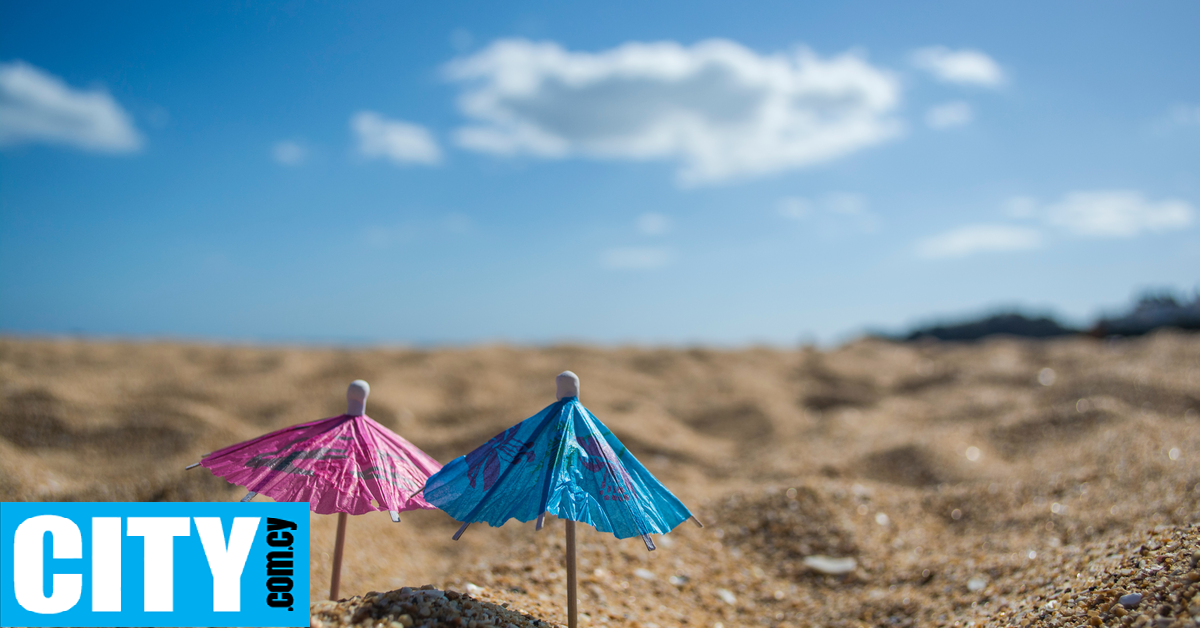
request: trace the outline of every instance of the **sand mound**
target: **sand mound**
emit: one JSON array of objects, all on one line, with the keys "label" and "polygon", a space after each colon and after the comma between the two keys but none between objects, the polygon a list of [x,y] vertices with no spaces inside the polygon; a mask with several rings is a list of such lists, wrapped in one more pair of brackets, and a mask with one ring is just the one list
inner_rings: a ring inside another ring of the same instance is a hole
[{"label": "sand mound", "polygon": [[442,591],[430,584],[417,588],[406,587],[384,593],[374,592],[337,601],[322,601],[311,604],[311,627],[316,628],[342,626],[361,626],[385,628],[398,628],[451,626],[457,628],[548,628],[549,624],[530,615],[507,608],[508,603],[496,604],[475,599],[469,595],[452,590]]}]

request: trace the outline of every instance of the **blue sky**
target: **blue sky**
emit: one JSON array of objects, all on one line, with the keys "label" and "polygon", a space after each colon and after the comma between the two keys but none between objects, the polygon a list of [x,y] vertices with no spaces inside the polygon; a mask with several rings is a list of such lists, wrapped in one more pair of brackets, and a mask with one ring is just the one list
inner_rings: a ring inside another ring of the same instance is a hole
[{"label": "blue sky", "polygon": [[467,343],[484,341],[709,344],[837,342],[860,332],[1017,306],[1081,323],[1121,306],[1143,288],[1195,289],[1200,283],[1200,9],[1196,2],[914,2],[689,2],[242,3],[0,3],[0,332],[283,342]]}]

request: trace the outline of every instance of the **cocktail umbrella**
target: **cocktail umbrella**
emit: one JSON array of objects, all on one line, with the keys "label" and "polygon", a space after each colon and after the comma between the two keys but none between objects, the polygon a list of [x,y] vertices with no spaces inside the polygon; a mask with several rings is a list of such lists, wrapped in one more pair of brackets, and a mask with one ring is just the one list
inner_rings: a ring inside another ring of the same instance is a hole
[{"label": "cocktail umbrella", "polygon": [[416,509],[435,509],[418,492],[430,475],[442,468],[439,463],[411,443],[364,414],[369,385],[364,380],[355,380],[347,390],[348,410],[343,415],[288,427],[211,453],[187,469],[202,465],[231,483],[244,486],[251,492],[241,501],[248,501],[259,493],[281,502],[309,502],[312,511],[321,514],[339,513],[331,578],[330,598],[337,600],[347,516],[385,510],[399,523],[399,512]]},{"label": "cocktail umbrella", "polygon": [[592,413],[579,402],[579,378],[568,370],[556,377],[558,401],[500,434],[472,452],[454,460],[428,479],[423,492],[425,499],[464,524],[453,537],[456,541],[472,522],[485,522],[498,527],[511,518],[526,522],[537,519],[536,529],[541,530],[546,512],[565,520],[569,628],[577,627],[575,544],[575,521],[579,521],[621,539],[640,536],[649,550],[656,549],[650,534],[666,534],[688,518],[703,527],[690,511],[634,457]]}]

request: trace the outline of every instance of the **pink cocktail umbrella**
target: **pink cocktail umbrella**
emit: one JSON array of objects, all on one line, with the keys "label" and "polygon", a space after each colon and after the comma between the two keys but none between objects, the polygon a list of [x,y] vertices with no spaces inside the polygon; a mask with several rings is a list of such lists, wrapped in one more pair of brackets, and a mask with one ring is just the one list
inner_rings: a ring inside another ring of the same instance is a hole
[{"label": "pink cocktail umbrella", "polygon": [[387,510],[394,522],[399,522],[399,512],[416,509],[435,509],[418,494],[429,476],[442,468],[438,462],[411,443],[365,415],[365,404],[370,389],[366,381],[356,379],[347,390],[348,410],[343,415],[288,427],[208,454],[187,469],[202,465],[231,483],[246,487],[251,492],[241,501],[248,501],[260,493],[280,502],[309,502],[312,512],[339,515],[331,579],[330,598],[337,600],[347,515]]}]

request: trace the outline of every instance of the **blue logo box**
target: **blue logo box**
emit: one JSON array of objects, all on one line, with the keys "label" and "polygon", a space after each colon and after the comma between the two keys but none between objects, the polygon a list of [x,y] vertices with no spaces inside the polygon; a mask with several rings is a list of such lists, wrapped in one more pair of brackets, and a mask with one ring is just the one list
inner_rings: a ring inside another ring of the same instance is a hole
[{"label": "blue logo box", "polygon": [[4,503],[0,503],[0,626],[161,627],[204,626],[223,627],[301,627],[309,625],[309,568],[310,548],[309,505],[305,503]]}]

